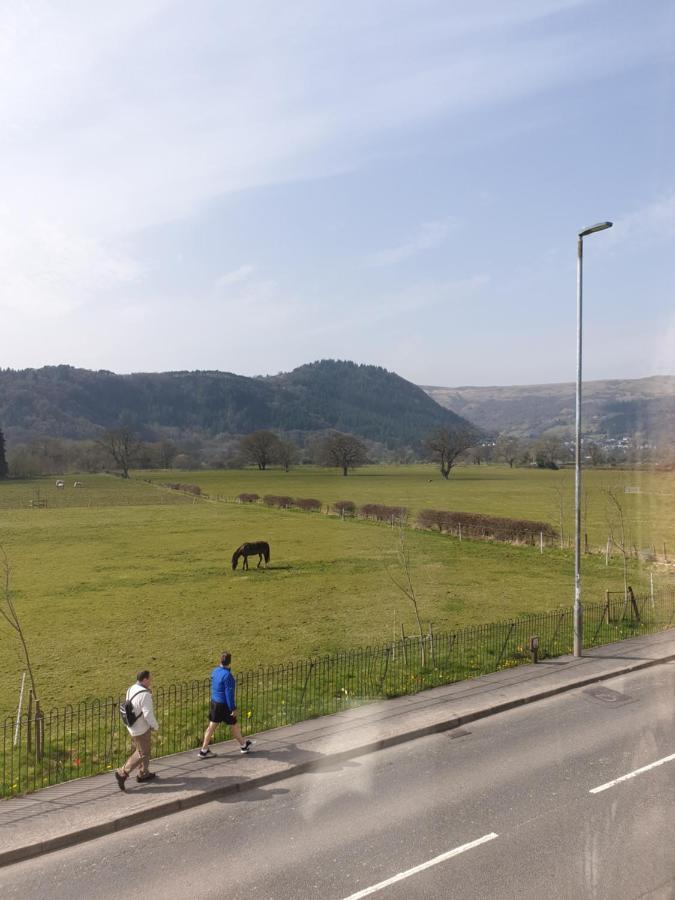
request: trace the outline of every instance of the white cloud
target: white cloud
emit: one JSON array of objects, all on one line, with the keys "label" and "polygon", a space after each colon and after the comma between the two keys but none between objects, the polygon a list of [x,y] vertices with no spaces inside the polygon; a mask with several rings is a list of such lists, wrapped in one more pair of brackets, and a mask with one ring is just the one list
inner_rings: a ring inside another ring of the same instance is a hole
[{"label": "white cloud", "polygon": [[423,252],[440,246],[445,242],[452,228],[456,227],[456,222],[452,219],[447,218],[423,223],[416,232],[400,245],[374,253],[368,257],[368,263],[373,266],[380,267],[394,265],[417,255]]},{"label": "white cloud", "polygon": [[250,278],[254,271],[254,266],[246,264],[241,266],[236,269],[222,275],[215,280],[215,284],[216,288],[224,288],[234,284],[240,283]]},{"label": "white cloud", "polygon": [[671,192],[639,209],[618,216],[614,221],[613,227],[606,235],[603,244],[607,249],[629,241],[651,242],[665,240],[671,241],[675,235],[675,192]]},{"label": "white cloud", "polygon": [[331,4],[301,1],[292,17],[283,6],[203,4],[200,14],[169,2],[93,4],[80,0],[60,9],[47,1],[20,7],[7,5],[0,12],[0,31],[8,35],[0,59],[0,81],[11,88],[0,93],[0,145],[4,159],[0,194],[13,209],[72,219],[80,230],[91,228],[99,234],[123,234],[188,216],[226,192],[349,169],[370,155],[369,143],[425,119],[530,94],[625,63],[625,48],[610,48],[605,55],[570,40],[568,35],[527,34],[532,21],[576,5],[577,0],[486,2],[477,16],[474,3],[432,4],[424,17],[413,7],[382,2],[348,7],[337,17]]},{"label": "white cloud", "polygon": [[304,332],[308,337],[330,333],[336,334],[353,333],[369,336],[380,330],[383,325],[394,326],[403,324],[410,334],[409,323],[415,323],[435,307],[441,307],[446,311],[461,307],[470,302],[475,303],[481,296],[485,287],[490,283],[490,276],[484,272],[461,279],[445,280],[435,282],[423,281],[395,292],[373,298],[360,297],[350,310],[344,310],[340,317],[327,317],[323,320],[318,320],[314,317],[308,317]]},{"label": "white cloud", "polygon": [[30,318],[64,316],[114,290],[138,280],[141,274],[139,265],[125,254],[103,244],[92,237],[78,233],[64,223],[46,220],[22,221],[0,209],[0,309],[19,311]]},{"label": "white cloud", "polygon": [[[291,7],[276,3],[225,4],[212,0],[190,7],[167,0],[119,0],[106,4],[80,0],[34,0],[29,4],[0,4],[0,154],[0,307],[20,307],[33,316],[66,315],[98,304],[115,295],[132,309],[163,294],[152,276],[163,269],[162,258],[143,261],[144,231],[191,219],[234,192],[355,169],[371,159],[398,151],[396,135],[412,132],[416,125],[513,102],[581,81],[607,76],[643,60],[656,60],[655,39],[645,40],[638,29],[628,42],[608,28],[586,34],[579,17],[566,19],[565,12],[581,4],[597,6],[592,0],[465,0],[426,2],[423,15],[415,4],[388,0],[345,4],[300,0]],[[213,308],[264,307],[271,323],[289,322],[292,311],[314,309],[245,264],[214,279]],[[373,254],[371,265],[390,266],[442,245],[454,224],[449,219],[428,222],[398,245]],[[427,287],[395,302],[423,305],[462,294]],[[651,223],[669,215],[667,206],[648,212]],[[189,283],[190,253],[186,252],[182,284]],[[38,356],[34,338],[28,337],[25,351]]]}]

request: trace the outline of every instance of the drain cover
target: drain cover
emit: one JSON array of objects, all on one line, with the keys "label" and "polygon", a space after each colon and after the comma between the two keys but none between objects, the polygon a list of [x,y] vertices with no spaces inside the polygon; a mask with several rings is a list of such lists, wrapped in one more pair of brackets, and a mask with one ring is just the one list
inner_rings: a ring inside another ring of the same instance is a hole
[{"label": "drain cover", "polygon": [[605,703],[609,705],[619,706],[634,701],[631,697],[603,686],[594,686],[586,689],[582,692],[591,698]]}]

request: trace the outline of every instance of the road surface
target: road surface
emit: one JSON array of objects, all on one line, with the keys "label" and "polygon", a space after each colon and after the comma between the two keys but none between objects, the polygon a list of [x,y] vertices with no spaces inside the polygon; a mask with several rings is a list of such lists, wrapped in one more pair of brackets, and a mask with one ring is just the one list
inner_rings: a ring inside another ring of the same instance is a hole
[{"label": "road surface", "polygon": [[592,898],[673,900],[675,896],[675,663],[667,663],[488,718],[466,727],[428,737],[224,799],[34,860],[0,870],[0,896],[49,900],[84,898],[247,898],[353,900],[367,896],[389,900],[416,898],[561,898]]}]

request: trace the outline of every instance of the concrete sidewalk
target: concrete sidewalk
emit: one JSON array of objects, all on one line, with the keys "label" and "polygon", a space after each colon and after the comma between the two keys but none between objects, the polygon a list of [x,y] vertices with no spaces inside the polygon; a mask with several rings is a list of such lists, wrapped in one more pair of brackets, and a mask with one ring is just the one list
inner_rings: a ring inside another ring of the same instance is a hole
[{"label": "concrete sidewalk", "polygon": [[0,866],[7,865],[229,795],[280,780],[310,769],[339,769],[345,760],[436,732],[442,731],[531,702],[642,668],[675,659],[675,628],[666,632],[630,639],[592,650],[580,659],[568,656],[503,671],[405,697],[376,702],[349,711],[258,734],[253,753],[243,757],[233,741],[214,746],[217,757],[200,762],[196,750],[158,759],[151,766],[160,776],[152,784],[140,785],[130,778],[126,794],[119,791],[112,772],[57,785],[26,796],[0,802]]}]

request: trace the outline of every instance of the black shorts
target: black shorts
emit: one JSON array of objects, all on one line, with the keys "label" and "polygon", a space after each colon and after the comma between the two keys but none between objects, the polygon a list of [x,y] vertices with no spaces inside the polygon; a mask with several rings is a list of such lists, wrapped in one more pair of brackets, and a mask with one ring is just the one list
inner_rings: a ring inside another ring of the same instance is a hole
[{"label": "black shorts", "polygon": [[236,714],[232,713],[228,706],[224,703],[222,703],[211,700],[209,710],[209,721],[212,723],[224,723],[230,725],[236,724],[237,721]]}]

